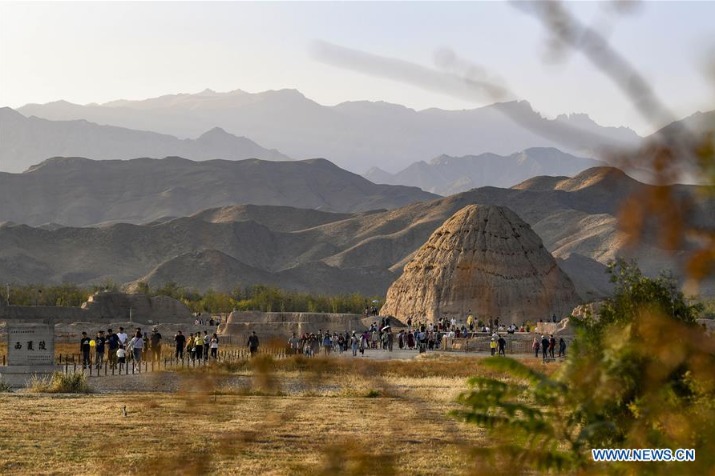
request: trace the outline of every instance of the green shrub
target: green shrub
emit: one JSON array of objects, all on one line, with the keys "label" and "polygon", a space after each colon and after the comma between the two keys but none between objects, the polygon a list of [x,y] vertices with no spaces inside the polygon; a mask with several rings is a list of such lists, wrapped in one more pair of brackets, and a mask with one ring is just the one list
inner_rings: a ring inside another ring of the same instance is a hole
[{"label": "green shrub", "polygon": [[[488,429],[490,436],[490,446],[474,450],[475,459],[492,464],[494,473],[518,473],[526,471],[547,471],[588,474],[704,474],[715,465],[715,457],[711,450],[715,435],[715,341],[694,323],[701,306],[687,303],[670,278],[646,278],[635,265],[618,261],[611,268],[615,289],[614,296],[605,303],[597,318],[571,319],[577,333],[570,353],[563,365],[551,376],[509,358],[485,359],[483,365],[502,372],[502,377],[475,377],[469,380],[470,390],[460,395],[461,409],[451,412],[455,416]],[[696,451],[698,459],[676,467],[660,463],[634,468],[633,463],[613,462],[605,466],[594,462],[590,451],[594,448],[690,448]]]}]

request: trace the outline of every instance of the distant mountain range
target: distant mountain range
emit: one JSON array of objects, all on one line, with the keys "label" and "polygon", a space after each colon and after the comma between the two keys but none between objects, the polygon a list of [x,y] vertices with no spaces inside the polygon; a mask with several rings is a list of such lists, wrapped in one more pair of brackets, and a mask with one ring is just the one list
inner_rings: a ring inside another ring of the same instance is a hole
[{"label": "distant mountain range", "polygon": [[428,163],[420,161],[393,175],[378,168],[373,168],[363,176],[375,183],[416,186],[426,191],[446,196],[485,186],[492,186],[506,188],[520,183],[532,177],[544,175],[563,176],[572,176],[586,169],[604,165],[601,161],[569,155],[553,148],[532,148],[506,156],[487,153],[476,156],[452,157],[443,155],[432,160]]},{"label": "distant mountain range", "polygon": [[[326,157],[343,168],[362,174],[373,166],[393,173],[413,163],[444,155],[457,157],[487,153],[508,155],[533,147],[555,147],[566,152],[592,158],[605,148],[624,148],[637,146],[641,138],[630,129],[599,126],[584,114],[563,115],[555,119],[545,119],[525,101],[501,103],[471,110],[451,111],[432,109],[417,111],[402,106],[380,102],[348,102],[332,106],[322,106],[294,90],[269,91],[255,94],[238,91],[218,93],[209,90],[196,94],[177,94],[139,101],[124,100],[82,106],[61,101],[41,105],[29,104],[18,109],[25,117],[35,116],[57,121],[84,120],[96,123],[190,138],[196,137],[217,126],[230,133],[251,138],[266,147],[277,149],[294,158]],[[152,152],[147,150],[120,157],[152,156]],[[55,153],[49,155],[77,155],[101,158],[91,154]]]},{"label": "distant mountain range", "polygon": [[140,224],[173,217],[188,216],[209,208],[241,204],[288,206],[336,212],[361,212],[376,209],[393,209],[413,202],[433,199],[437,196],[412,187],[375,184],[358,175],[346,171],[323,159],[279,162],[254,159],[237,161],[215,160],[196,162],[176,157],[162,159],[96,160],[81,158],[57,158],[49,159],[21,174],[0,173],[0,222],[6,221],[34,225],[56,224],[82,226],[121,222]]},{"label": "distant mountain range", "polygon": [[[627,248],[625,238],[618,232],[616,215],[624,198],[649,188],[613,168],[593,168],[573,177],[538,177],[508,189],[485,187],[443,198],[427,199],[389,210],[354,213],[340,213],[275,206],[242,205],[205,210],[188,217],[162,220],[143,225],[121,224],[82,228],[52,226],[34,227],[6,223],[0,227],[0,282],[35,283],[97,283],[107,279],[121,284],[147,280],[154,287],[170,281],[189,288],[231,290],[237,287],[258,283],[311,292],[383,294],[415,252],[444,221],[468,204],[503,205],[514,211],[533,228],[587,301],[605,295],[611,290],[604,264],[617,256],[637,258],[644,271],[653,275],[668,267],[677,271],[686,249],[667,254],[650,239],[636,248]],[[75,195],[66,195],[62,207],[73,209],[91,217],[101,207],[109,208],[102,218],[111,221],[114,208],[105,201],[91,210],[87,203],[100,197],[92,189],[101,174],[83,174],[84,185],[68,187]],[[714,201],[697,197],[694,186],[678,186],[675,191],[698,199],[694,212],[700,225],[715,230]],[[263,163],[248,160],[243,167],[264,166],[338,169],[330,164],[305,162]],[[332,193],[343,196],[346,202],[357,200],[354,192],[347,193],[346,182],[333,182]],[[39,168],[64,170],[89,166],[83,161],[72,160],[60,168],[53,160]],[[189,177],[193,167],[224,164],[215,162],[193,163],[173,159]],[[312,183],[314,194],[329,202],[328,191],[316,189],[323,180]],[[220,196],[225,190],[205,185],[203,189]],[[194,194],[183,190],[174,195],[190,201]],[[136,202],[132,209],[148,207],[152,200]],[[711,283],[703,289],[706,295],[715,295],[715,287]],[[122,164],[107,162],[111,167],[137,165],[133,160]],[[145,182],[155,181],[157,176],[144,171]],[[55,181],[67,181],[73,174],[55,176]],[[33,196],[33,188],[13,192]],[[117,200],[117,191],[109,189],[107,193]],[[15,203],[3,195],[2,204]],[[102,163],[88,164],[101,170]],[[358,177],[355,184],[367,182]],[[266,177],[282,176],[271,172]]]},{"label": "distant mountain range", "polygon": [[0,108],[0,170],[8,172],[20,172],[49,158],[58,156],[75,157],[87,157],[100,160],[111,159],[130,159],[140,157],[162,158],[169,156],[179,156],[194,160],[224,159],[235,160],[254,158],[269,160],[291,160],[276,150],[269,150],[244,137],[237,137],[217,127],[212,128],[195,139],[179,139],[169,135],[110,126],[104,126],[81,120],[55,121],[25,116],[9,108]]}]

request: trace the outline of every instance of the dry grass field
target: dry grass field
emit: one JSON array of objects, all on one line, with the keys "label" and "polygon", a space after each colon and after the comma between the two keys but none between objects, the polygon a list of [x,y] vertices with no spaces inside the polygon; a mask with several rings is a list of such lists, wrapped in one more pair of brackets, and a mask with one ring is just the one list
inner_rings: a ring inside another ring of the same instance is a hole
[{"label": "dry grass field", "polygon": [[484,443],[485,434],[477,427],[458,422],[447,415],[459,393],[465,389],[465,377],[485,372],[479,366],[480,359],[431,355],[407,360],[372,361],[335,358],[294,358],[275,360],[268,358],[189,371],[161,372],[126,376],[89,378],[94,393],[86,395],[62,394],[0,393],[0,474],[454,474],[469,474],[477,470],[468,449]]}]

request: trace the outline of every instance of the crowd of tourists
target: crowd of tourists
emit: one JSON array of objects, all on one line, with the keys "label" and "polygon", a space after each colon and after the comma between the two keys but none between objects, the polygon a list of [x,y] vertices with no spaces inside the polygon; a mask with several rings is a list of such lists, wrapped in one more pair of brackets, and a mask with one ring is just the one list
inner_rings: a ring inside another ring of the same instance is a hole
[{"label": "crowd of tourists", "polygon": [[[555,358],[555,351],[557,342],[552,333],[549,337],[543,335],[539,338],[535,336],[532,343],[532,347],[537,359],[541,350],[543,360]],[[566,346],[565,340],[561,337],[558,342],[558,357],[562,357],[565,356]]]},{"label": "crowd of tourists", "polygon": [[408,328],[395,333],[392,328],[389,317],[383,317],[378,325],[377,321],[373,322],[368,329],[362,332],[355,331],[331,332],[320,329],[318,333],[308,333],[298,336],[294,333],[288,341],[289,348],[292,353],[313,356],[320,354],[341,353],[351,351],[353,355],[362,354],[369,349],[387,351],[391,352],[394,348],[412,350],[418,349],[422,351],[440,349],[442,340],[445,336],[452,337],[459,336],[459,329],[454,330],[443,328],[442,320],[437,325],[420,323],[413,329],[412,324],[408,319]]},{"label": "crowd of tourists", "polygon": [[[82,332],[80,342],[80,352],[83,369],[93,366],[99,369],[106,363],[113,369],[120,364],[126,364],[130,362],[139,363],[143,361],[160,361],[162,354],[162,336],[157,327],[153,328],[151,334],[144,333],[139,326],[130,334],[126,333],[123,327],[119,327],[119,331],[115,333],[110,327],[107,331],[99,330],[94,337],[88,336],[87,332]],[[193,360],[206,360],[210,358],[217,359],[219,338],[215,332],[210,337],[208,331],[191,333],[186,336],[179,330],[174,337],[174,343],[175,349],[173,354],[176,359],[182,359],[186,357]]]},{"label": "crowd of tourists", "polygon": [[[529,332],[530,328],[526,323],[520,327],[514,324],[505,327],[498,324],[498,320],[476,329],[473,320],[467,319],[466,325],[460,327],[454,319],[441,318],[435,323],[419,323],[413,328],[411,319],[407,319],[407,329],[401,329],[398,333],[393,332],[389,316],[381,319],[380,324],[375,320],[366,331],[351,331],[333,332],[320,330],[316,333],[305,333],[299,337],[295,332],[288,340],[288,346],[291,353],[310,356],[349,352],[354,356],[367,350],[393,351],[395,346],[399,349],[424,351],[441,349],[444,338],[477,337],[485,334],[491,337],[489,344],[491,355],[506,355],[507,342],[504,335],[519,332]],[[544,359],[554,356],[557,343],[553,336],[549,337],[534,338],[534,346],[538,340],[539,346],[533,348],[538,358],[539,349],[545,344]],[[558,343],[558,357],[565,356],[566,342],[561,337]]]},{"label": "crowd of tourists", "polygon": [[[455,319],[441,318],[435,323],[418,322],[414,327],[411,317],[406,320],[407,328],[394,333],[389,317],[382,317],[379,323],[375,320],[366,331],[331,332],[320,329],[318,333],[306,333],[299,337],[294,332],[287,342],[291,353],[312,356],[324,354],[351,352],[354,357],[370,349],[392,352],[396,345],[398,349],[426,351],[440,349],[445,338],[475,337],[481,334],[491,335],[489,346],[491,355],[506,355],[506,340],[503,333],[530,332],[529,326],[525,324],[519,327],[514,324],[505,327],[496,320],[487,323],[475,322],[470,312],[465,324],[460,326]],[[111,329],[100,331],[92,338],[82,331],[80,348],[83,369],[93,365],[100,369],[106,362],[112,367],[130,362],[140,363],[148,360],[157,361],[161,360],[162,336],[155,326],[149,335],[138,327],[129,335],[122,326],[117,333]],[[209,335],[208,331],[184,334],[179,330],[174,337],[173,357],[177,359],[206,360],[218,358],[219,339],[216,333]],[[540,351],[543,359],[554,358],[558,346],[558,357],[565,356],[566,342],[562,337],[557,342],[553,335],[543,336],[533,338],[532,349],[538,359]],[[258,351],[259,341],[256,332],[249,335],[247,346],[252,356]]]}]

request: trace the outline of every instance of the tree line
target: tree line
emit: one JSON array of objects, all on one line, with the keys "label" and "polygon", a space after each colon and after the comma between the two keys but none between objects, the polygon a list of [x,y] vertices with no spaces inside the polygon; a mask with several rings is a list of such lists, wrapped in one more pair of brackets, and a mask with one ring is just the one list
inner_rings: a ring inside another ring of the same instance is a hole
[{"label": "tree line", "polygon": [[[337,295],[324,295],[293,291],[265,285],[239,286],[229,293],[217,291],[211,289],[201,292],[183,287],[174,282],[169,282],[159,287],[151,287],[146,283],[140,282],[133,291],[151,296],[168,296],[178,300],[197,313],[227,313],[233,310],[275,312],[362,313],[366,307],[384,302],[384,298],[379,296],[367,296],[357,293]],[[104,291],[119,292],[120,288],[116,283],[107,282],[89,286],[80,286],[72,284],[50,285],[6,285],[4,300],[11,305],[26,306],[80,307],[94,293]]]}]

